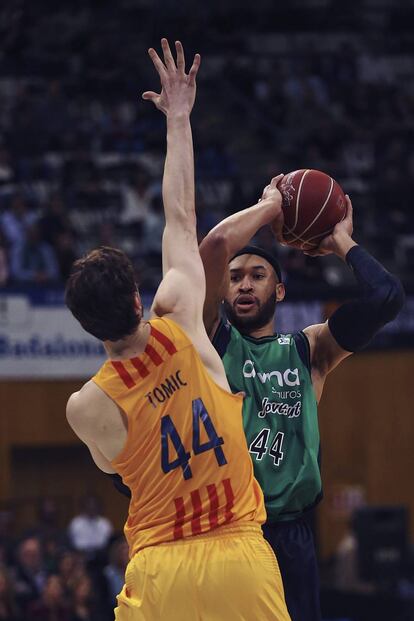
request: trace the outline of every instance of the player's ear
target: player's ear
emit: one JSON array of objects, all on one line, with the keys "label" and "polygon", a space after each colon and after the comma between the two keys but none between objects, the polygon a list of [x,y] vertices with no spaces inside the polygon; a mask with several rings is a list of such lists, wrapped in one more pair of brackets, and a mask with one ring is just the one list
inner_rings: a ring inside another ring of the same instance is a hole
[{"label": "player's ear", "polygon": [[283,301],[283,300],[285,297],[285,285],[282,283],[277,283],[276,286],[276,301],[279,302]]},{"label": "player's ear", "polygon": [[143,315],[143,307],[141,299],[138,290],[135,294],[134,299],[134,307],[137,315],[139,315],[141,319]]}]

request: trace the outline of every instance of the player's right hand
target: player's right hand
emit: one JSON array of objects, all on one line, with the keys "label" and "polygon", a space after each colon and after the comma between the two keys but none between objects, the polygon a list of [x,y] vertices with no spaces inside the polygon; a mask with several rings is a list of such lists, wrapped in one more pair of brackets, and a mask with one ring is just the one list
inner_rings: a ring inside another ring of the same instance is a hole
[{"label": "player's right hand", "polygon": [[278,188],[278,184],[285,175],[282,173],[271,179],[271,183],[264,188],[260,201],[272,201],[275,209],[275,217],[271,224],[272,230],[276,238],[281,244],[285,244],[282,233],[284,221],[284,217],[282,207],[282,195]]},{"label": "player's right hand", "polygon": [[150,57],[160,78],[162,88],[161,93],[156,93],[152,91],[147,91],[142,94],[143,99],[152,101],[156,107],[169,117],[172,116],[189,115],[193,107],[196,93],[196,77],[201,61],[199,53],[195,55],[191,68],[188,74],[185,73],[185,64],[184,51],[181,42],[176,41],[175,45],[177,56],[177,61],[175,62],[170,49],[167,39],[163,38],[161,41],[164,59],[164,63],[160,58],[155,50],[151,47],[148,51]]}]

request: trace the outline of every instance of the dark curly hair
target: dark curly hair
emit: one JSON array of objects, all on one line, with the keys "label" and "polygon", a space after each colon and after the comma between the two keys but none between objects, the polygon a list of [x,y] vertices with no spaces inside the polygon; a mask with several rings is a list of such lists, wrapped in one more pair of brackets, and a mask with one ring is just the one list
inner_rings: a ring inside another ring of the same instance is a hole
[{"label": "dark curly hair", "polygon": [[65,290],[65,302],[72,313],[86,331],[101,340],[117,341],[130,335],[135,331],[141,320],[141,314],[136,312],[135,297],[138,292],[134,270],[131,262],[125,253],[118,249],[107,247],[101,247],[90,252],[85,256],[74,262]]}]

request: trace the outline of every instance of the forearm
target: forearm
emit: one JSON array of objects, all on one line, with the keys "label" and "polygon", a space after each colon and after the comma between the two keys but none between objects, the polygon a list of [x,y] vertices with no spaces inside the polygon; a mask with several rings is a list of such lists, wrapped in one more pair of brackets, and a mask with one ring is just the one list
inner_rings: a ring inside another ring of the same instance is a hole
[{"label": "forearm", "polygon": [[366,346],[376,333],[387,323],[395,318],[403,306],[405,295],[401,284],[398,278],[391,274],[375,259],[365,250],[353,243],[345,257],[347,263],[352,270],[360,288],[361,293],[360,297],[345,304],[338,308],[330,318],[328,324],[331,332],[338,344],[346,351],[356,351]]},{"label": "forearm", "polygon": [[213,228],[202,242],[202,246],[207,244],[215,238],[221,240],[225,245],[228,258],[232,257],[236,252],[248,244],[251,239],[260,228],[271,223],[277,216],[280,212],[280,207],[275,206],[275,202],[264,199],[255,205],[231,215],[222,221]]},{"label": "forearm", "polygon": [[180,223],[194,225],[195,216],[194,201],[194,161],[192,135],[189,114],[176,114],[167,117],[167,152],[164,169],[163,184],[162,188],[166,222]]}]

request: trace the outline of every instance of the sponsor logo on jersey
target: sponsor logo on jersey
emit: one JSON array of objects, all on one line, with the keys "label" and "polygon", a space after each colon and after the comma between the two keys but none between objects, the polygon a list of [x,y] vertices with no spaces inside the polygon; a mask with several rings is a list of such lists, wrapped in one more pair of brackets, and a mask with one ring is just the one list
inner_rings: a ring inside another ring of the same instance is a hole
[{"label": "sponsor logo on jersey", "polygon": [[290,343],[290,337],[284,336],[282,336],[277,339],[277,340],[280,345],[289,345]]},{"label": "sponsor logo on jersey", "polygon": [[244,362],[243,369],[243,376],[248,379],[257,377],[261,383],[270,382],[274,377],[280,387],[287,386],[300,386],[299,372],[298,368],[292,369],[289,368],[282,371],[271,370],[273,371],[260,372],[256,371],[253,360],[248,359]]},{"label": "sponsor logo on jersey", "polygon": [[302,393],[298,390],[278,390],[274,387],[272,387],[271,390],[272,394],[276,395],[278,399],[301,399],[302,397]]},{"label": "sponsor logo on jersey", "polygon": [[295,404],[291,405],[281,402],[274,402],[270,401],[266,396],[262,400],[262,409],[258,413],[258,418],[264,418],[268,414],[277,414],[281,416],[287,416],[288,418],[292,418],[299,417],[301,413],[301,401],[297,401]]}]

